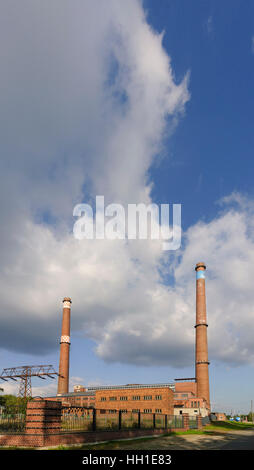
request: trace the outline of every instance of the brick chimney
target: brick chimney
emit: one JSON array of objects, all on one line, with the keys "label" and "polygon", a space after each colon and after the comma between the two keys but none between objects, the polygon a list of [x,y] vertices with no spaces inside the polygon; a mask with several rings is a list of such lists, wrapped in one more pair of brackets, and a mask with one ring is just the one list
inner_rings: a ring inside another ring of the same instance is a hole
[{"label": "brick chimney", "polygon": [[197,263],[195,268],[196,272],[196,326],[195,324],[196,332],[196,339],[195,362],[197,389],[197,396],[206,400],[208,408],[210,409],[209,384],[209,376],[208,367],[209,363],[208,358],[207,330],[208,324],[207,325],[206,307],[205,278],[205,273],[206,267],[204,263],[201,262]]},{"label": "brick chimney", "polygon": [[60,353],[59,368],[58,387],[57,394],[59,395],[64,394],[69,392],[69,363],[70,341],[70,320],[71,306],[72,300],[68,297],[63,298],[63,308],[62,327],[62,331],[60,343]]}]

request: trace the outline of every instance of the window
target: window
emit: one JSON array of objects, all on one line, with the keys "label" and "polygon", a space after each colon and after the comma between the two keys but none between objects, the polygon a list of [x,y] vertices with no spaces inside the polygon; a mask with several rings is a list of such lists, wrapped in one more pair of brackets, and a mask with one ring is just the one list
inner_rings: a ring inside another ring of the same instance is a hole
[{"label": "window", "polygon": [[101,401],[106,401],[106,397],[101,397]]},{"label": "window", "polygon": [[132,412],[135,413],[139,412],[141,410],[139,409],[132,409]]},{"label": "window", "polygon": [[123,401],[127,401],[128,399],[128,397],[126,396],[120,396],[120,400]]},{"label": "window", "polygon": [[144,400],[152,400],[152,396],[150,395],[146,395],[145,397],[144,395]]},{"label": "window", "polygon": [[121,409],[120,411],[123,413],[127,413],[127,409]]},{"label": "window", "polygon": [[198,411],[199,410],[194,410],[194,413],[197,413]]},{"label": "window", "polygon": [[152,413],[152,409],[144,409],[144,413]]},{"label": "window", "polygon": [[155,398],[157,400],[162,400],[162,396],[160,395],[156,395]]},{"label": "window", "polygon": [[108,412],[112,414],[117,413],[117,410],[108,410]]},{"label": "window", "polygon": [[140,400],[140,396],[132,396],[132,399],[135,400]]},{"label": "window", "polygon": [[163,411],[160,409],[155,409],[155,413],[161,413]]},{"label": "window", "polygon": [[116,401],[117,399],[117,397],[116,397],[112,396],[114,397],[109,397],[109,400],[112,401]]},{"label": "window", "polygon": [[188,394],[182,394],[182,397],[188,397]]}]

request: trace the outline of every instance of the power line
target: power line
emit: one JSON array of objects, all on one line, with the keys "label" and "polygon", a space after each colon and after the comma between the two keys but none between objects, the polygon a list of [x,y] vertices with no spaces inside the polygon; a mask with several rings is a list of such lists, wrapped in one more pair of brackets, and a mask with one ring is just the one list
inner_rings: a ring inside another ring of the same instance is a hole
[{"label": "power line", "polygon": [[23,398],[32,397],[32,392],[31,377],[38,377],[45,380],[45,376],[54,379],[55,375],[59,376],[52,365],[31,365],[29,366],[21,366],[3,369],[2,373],[0,377],[3,381],[14,380],[12,381],[17,381],[20,379],[19,393],[18,395]]}]

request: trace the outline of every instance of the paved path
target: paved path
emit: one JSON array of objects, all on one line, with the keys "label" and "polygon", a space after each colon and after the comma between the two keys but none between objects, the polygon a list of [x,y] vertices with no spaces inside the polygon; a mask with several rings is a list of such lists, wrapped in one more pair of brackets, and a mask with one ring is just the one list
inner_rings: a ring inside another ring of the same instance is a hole
[{"label": "paved path", "polygon": [[250,431],[249,429],[249,431],[245,431],[240,435],[234,439],[229,442],[228,442],[223,446],[220,448],[223,450],[254,450],[254,430]]},{"label": "paved path", "polygon": [[[233,431],[229,433],[206,434],[201,435],[197,434],[173,435],[169,436],[160,436],[156,438],[147,439],[144,441],[137,439],[135,440],[125,441],[124,444],[120,442],[109,443],[102,447],[107,450],[114,449],[123,449],[127,450],[130,449],[134,450],[137,449],[141,450],[145,449],[156,450],[242,450],[254,450],[254,428],[250,430],[240,431]],[[93,448],[97,448],[91,445],[90,449]]]}]

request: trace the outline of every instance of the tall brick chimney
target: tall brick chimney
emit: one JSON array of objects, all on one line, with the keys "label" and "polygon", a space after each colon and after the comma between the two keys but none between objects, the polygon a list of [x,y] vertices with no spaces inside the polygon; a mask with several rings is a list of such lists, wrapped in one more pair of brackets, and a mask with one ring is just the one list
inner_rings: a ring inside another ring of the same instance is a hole
[{"label": "tall brick chimney", "polygon": [[63,309],[62,326],[62,330],[60,344],[60,353],[59,368],[58,387],[57,394],[59,395],[64,394],[69,392],[69,362],[70,340],[70,324],[71,300],[68,296],[63,299]]},{"label": "tall brick chimney", "polygon": [[204,263],[201,262],[196,264],[195,271],[196,269],[196,326],[195,324],[196,332],[196,339],[195,362],[195,373],[197,385],[197,396],[206,400],[209,410],[210,408],[209,385],[209,376],[208,367],[209,363],[208,358],[207,329],[206,304],[205,281],[205,273],[206,267]]}]

